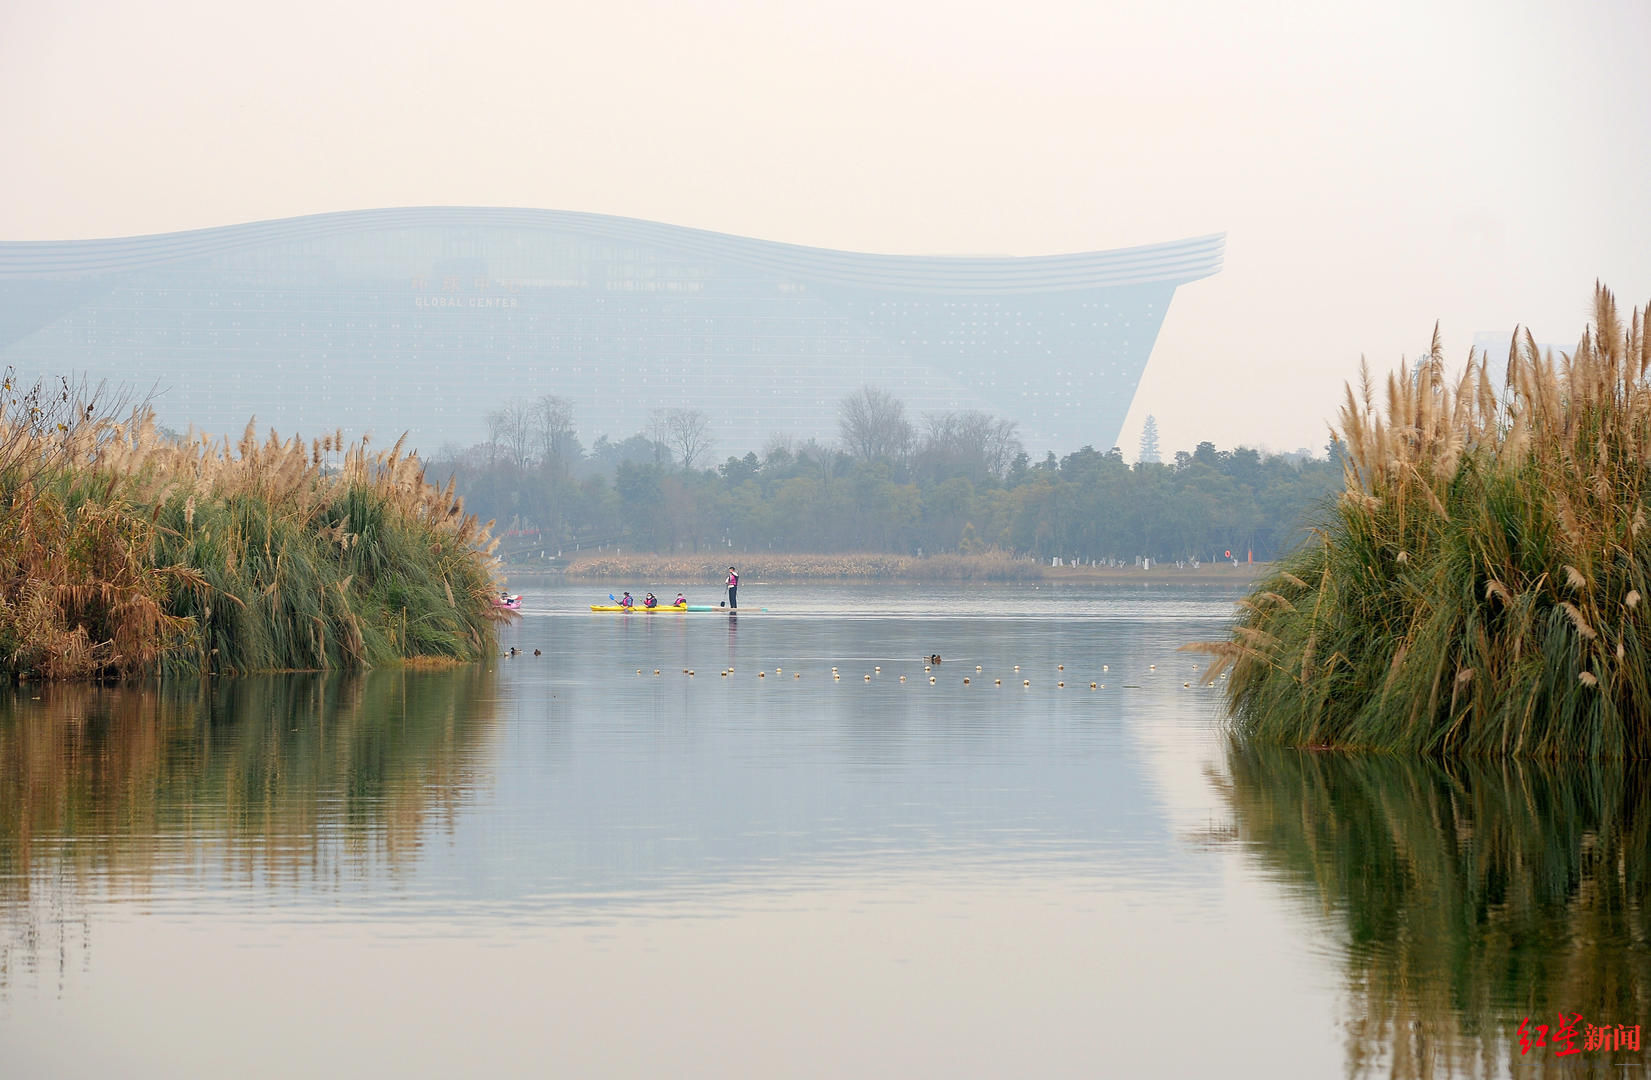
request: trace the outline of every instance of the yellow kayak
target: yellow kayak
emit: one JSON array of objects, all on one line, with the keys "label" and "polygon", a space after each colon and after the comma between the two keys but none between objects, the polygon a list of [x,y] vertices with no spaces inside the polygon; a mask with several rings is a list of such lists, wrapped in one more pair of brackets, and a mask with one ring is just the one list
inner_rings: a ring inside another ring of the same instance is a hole
[{"label": "yellow kayak", "polygon": [[638,605],[628,608],[618,605],[593,605],[589,606],[592,612],[652,614],[672,613],[709,612],[719,609],[709,605],[663,606],[648,608]]}]

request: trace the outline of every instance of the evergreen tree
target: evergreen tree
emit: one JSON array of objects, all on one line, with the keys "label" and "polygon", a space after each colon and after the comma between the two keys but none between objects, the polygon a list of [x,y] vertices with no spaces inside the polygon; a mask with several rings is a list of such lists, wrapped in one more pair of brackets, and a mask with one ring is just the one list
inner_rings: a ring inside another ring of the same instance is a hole
[{"label": "evergreen tree", "polygon": [[1144,422],[1141,434],[1138,462],[1156,464],[1161,462],[1157,424],[1154,416],[1149,415]]}]

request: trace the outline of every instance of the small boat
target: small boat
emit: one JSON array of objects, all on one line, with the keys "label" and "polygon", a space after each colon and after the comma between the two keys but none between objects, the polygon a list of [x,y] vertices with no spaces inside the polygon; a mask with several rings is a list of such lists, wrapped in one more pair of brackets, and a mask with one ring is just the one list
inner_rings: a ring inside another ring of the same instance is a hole
[{"label": "small boat", "polygon": [[676,605],[647,608],[639,604],[629,608],[619,605],[598,605],[594,604],[589,606],[592,612],[607,613],[634,613],[639,614],[688,613],[711,612],[719,610],[717,607],[709,605]]},{"label": "small boat", "polygon": [[521,594],[502,594],[492,598],[493,607],[513,611],[521,609],[522,599]]}]

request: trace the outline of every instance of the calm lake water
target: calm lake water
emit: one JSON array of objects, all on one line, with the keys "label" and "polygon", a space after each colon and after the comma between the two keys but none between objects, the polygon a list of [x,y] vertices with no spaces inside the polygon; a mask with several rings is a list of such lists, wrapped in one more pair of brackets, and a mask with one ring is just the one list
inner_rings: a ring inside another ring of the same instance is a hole
[{"label": "calm lake water", "polygon": [[[595,616],[606,588],[536,588],[504,640],[525,655],[463,670],[265,678],[132,688],[26,687],[0,702],[0,1076],[1227,1077],[1646,1076],[1644,1053],[1587,1048],[1589,1029],[1651,1023],[1651,789],[1642,768],[1456,767],[1236,747],[1183,642],[1220,636],[1236,596],[1218,589],[817,587],[746,584],[740,615]],[[1576,1015],[1576,1055],[1519,1043],[1520,1020],[1554,1029]]]}]

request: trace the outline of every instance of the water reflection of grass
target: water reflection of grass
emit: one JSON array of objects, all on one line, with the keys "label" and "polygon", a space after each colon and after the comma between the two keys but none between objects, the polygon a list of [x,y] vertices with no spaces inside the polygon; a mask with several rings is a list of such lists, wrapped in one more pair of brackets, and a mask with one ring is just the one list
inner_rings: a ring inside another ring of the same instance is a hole
[{"label": "water reflection of grass", "polygon": [[19,691],[0,701],[0,902],[24,900],[43,877],[115,875],[140,888],[164,857],[167,866],[198,844],[211,844],[231,871],[294,875],[322,873],[326,861],[397,864],[416,848],[431,817],[450,815],[477,782],[473,751],[489,729],[490,672],[466,666],[447,671],[374,671],[355,676],[285,675],[220,681],[104,687],[64,684]]},{"label": "water reflection of grass", "polygon": [[1348,1074],[1405,1077],[1503,1075],[1511,1063],[1539,1075],[1621,1075],[1609,1053],[1558,1058],[1546,1049],[1521,1058],[1515,1032],[1521,1017],[1581,1013],[1586,1022],[1634,1025],[1651,1019],[1651,917],[1651,816],[1645,807],[1651,767],[1617,762],[1565,767],[1540,763],[1459,764],[1302,752],[1234,742],[1229,746],[1227,793],[1244,846],[1284,879],[1306,891],[1346,934]]}]

